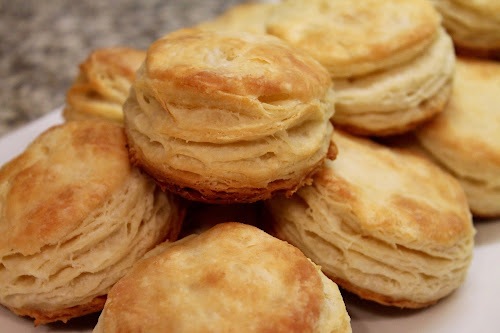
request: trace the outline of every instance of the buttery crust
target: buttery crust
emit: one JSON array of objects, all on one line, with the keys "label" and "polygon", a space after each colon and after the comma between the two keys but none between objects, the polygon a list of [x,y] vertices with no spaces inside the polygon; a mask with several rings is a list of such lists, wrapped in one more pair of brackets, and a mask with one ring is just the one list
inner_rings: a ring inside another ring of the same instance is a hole
[{"label": "buttery crust", "polygon": [[329,138],[333,129],[329,121],[334,112],[334,94],[330,77],[325,69],[306,53],[292,48],[275,37],[245,33],[203,31],[194,29],[185,29],[168,35],[150,45],[145,63],[141,68],[124,108],[126,130],[132,162],[145,170],[163,187],[189,199],[214,203],[251,202],[268,198],[279,192],[293,193],[297,188],[309,182],[312,174],[321,167],[322,162],[331,149]]},{"label": "buttery crust", "polygon": [[427,154],[458,179],[466,192],[470,207],[474,215],[482,217],[491,217],[500,216],[500,114],[497,109],[500,104],[500,64],[493,61],[458,57],[452,95],[449,103],[443,112],[434,119],[420,127],[416,130],[415,135]]},{"label": "buttery crust", "polygon": [[99,333],[146,331],[150,333],[181,330],[186,333],[193,332],[351,332],[350,321],[337,286],[323,275],[320,269],[309,260],[296,248],[277,239],[254,227],[238,223],[222,223],[199,235],[166,247],[163,251],[155,249],[155,254],[137,264],[132,271],[115,285],[108,295],[108,299],[94,332]]},{"label": "buttery crust", "polygon": [[273,223],[273,233],[301,249],[309,258],[320,265],[325,273],[341,286],[365,298],[387,305],[416,308],[431,305],[463,284],[472,256],[474,229],[466,198],[461,187],[453,178],[426,159],[408,150],[390,149],[366,139],[354,137],[337,130],[333,137],[339,148],[339,157],[334,161],[328,161],[311,186],[301,188],[290,200],[278,197],[265,202]]},{"label": "buttery crust", "polygon": [[291,44],[308,52],[328,69],[333,78],[343,78],[362,75],[396,66],[411,60],[424,50],[433,40],[440,23],[439,14],[427,0],[360,0],[356,1],[344,0],[331,1],[325,0],[290,0],[281,2],[267,22],[267,33],[280,37]]},{"label": "buttery crust", "polygon": [[476,0],[433,0],[432,2],[443,17],[443,25],[447,30],[453,39],[458,53],[462,55],[500,59],[500,2],[493,0],[482,1]]},{"label": "buttery crust", "polygon": [[67,123],[49,129],[38,137],[23,153],[0,169],[0,248],[0,303],[20,314],[34,317],[35,325],[60,320],[64,321],[91,312],[100,310],[106,293],[117,280],[122,277],[145,252],[166,239],[175,240],[180,231],[184,213],[177,198],[161,191],[149,177],[130,165],[123,127],[108,121],[87,120]]},{"label": "buttery crust", "polygon": [[337,153],[335,144],[332,142],[329,148],[327,155],[313,166],[308,174],[303,175],[302,179],[284,180],[271,181],[265,188],[225,188],[222,190],[215,190],[209,186],[204,186],[202,179],[199,186],[196,189],[192,187],[193,176],[188,183],[181,177],[174,183],[163,180],[163,175],[147,163],[144,156],[140,157],[140,152],[133,148],[130,149],[131,160],[134,164],[139,165],[149,174],[153,176],[158,184],[163,190],[167,190],[177,194],[189,200],[203,202],[213,204],[223,204],[250,203],[268,199],[280,193],[290,197],[300,186],[309,185],[313,182],[312,176],[322,168],[326,157],[330,159],[335,159]]},{"label": "buttery crust", "polygon": [[78,120],[95,118],[111,120],[120,123],[123,121],[123,114],[122,107],[128,95],[130,87],[135,77],[135,73],[145,58],[145,52],[141,50],[125,47],[112,47],[93,50],[79,67],[79,74],[68,91],[66,97],[66,107],[64,108],[63,115],[66,120]]},{"label": "buttery crust", "polygon": [[51,323],[57,321],[61,321],[65,323],[69,320],[73,318],[82,316],[103,310],[106,300],[106,295],[95,298],[91,301],[85,304],[75,306],[68,308],[49,311],[43,311],[31,309],[8,308],[18,316],[28,316],[34,319],[34,325],[36,326]]},{"label": "buttery crust", "polygon": [[239,31],[266,34],[266,22],[271,13],[277,5],[276,3],[256,2],[250,2],[236,5],[230,8],[221,15],[212,20],[203,22],[197,25],[196,28],[204,30],[214,30]]}]

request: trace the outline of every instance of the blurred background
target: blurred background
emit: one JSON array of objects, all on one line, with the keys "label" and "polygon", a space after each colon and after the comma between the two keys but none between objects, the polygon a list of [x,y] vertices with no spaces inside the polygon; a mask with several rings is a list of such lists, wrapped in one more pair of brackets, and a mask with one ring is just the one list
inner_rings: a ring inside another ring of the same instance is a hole
[{"label": "blurred background", "polygon": [[150,43],[167,33],[215,17],[231,6],[246,1],[242,0],[205,0],[201,1],[187,0],[120,0],[98,1],[88,0],[78,1],[50,0],[46,1],[30,0],[0,0],[0,136],[5,134],[63,105],[66,91],[77,74],[78,66],[94,48],[118,45],[146,49]]}]

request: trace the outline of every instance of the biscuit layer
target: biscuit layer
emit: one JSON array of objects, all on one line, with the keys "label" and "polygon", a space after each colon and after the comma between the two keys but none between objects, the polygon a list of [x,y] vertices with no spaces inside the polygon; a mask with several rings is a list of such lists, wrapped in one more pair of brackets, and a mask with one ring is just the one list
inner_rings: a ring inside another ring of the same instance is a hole
[{"label": "biscuit layer", "polygon": [[451,99],[444,112],[415,132],[420,143],[429,155],[457,178],[465,189],[471,210],[476,216],[500,216],[500,114],[497,109],[500,104],[500,65],[493,61],[458,58]]},{"label": "biscuit layer", "polygon": [[469,53],[488,56],[493,55],[500,56],[500,2],[493,0],[482,1],[478,0],[433,0],[434,5],[443,17],[443,26],[447,29],[459,51],[464,50]]},{"label": "biscuit layer", "polygon": [[18,314],[34,316],[36,325],[58,320],[65,321],[73,317],[100,310],[103,304],[103,297],[114,283],[148,250],[167,238],[173,240],[178,236],[183,215],[177,199],[160,191],[151,179],[129,164],[124,131],[120,126],[103,121],[82,121],[69,123],[49,129],[32,143],[23,154],[7,164],[0,170],[0,231],[3,236],[0,241],[0,303],[8,307]]},{"label": "biscuit layer", "polygon": [[321,271],[297,249],[273,237],[254,227],[237,223],[222,223],[199,235],[170,246],[163,251],[154,250],[156,254],[141,262],[110,291],[107,303],[94,332],[146,331],[151,333],[168,331],[199,332],[351,332],[348,316],[337,286],[322,275]]},{"label": "biscuit layer", "polygon": [[335,80],[335,87],[337,95],[336,113],[332,119],[333,122],[357,134],[382,136],[403,133],[408,131],[442,111],[448,100],[450,95],[455,62],[455,57],[451,38],[440,28],[433,43],[420,56],[409,62],[388,70],[356,78],[341,80]]},{"label": "biscuit layer", "polygon": [[135,78],[135,73],[145,58],[145,53],[144,51],[123,47],[115,47],[113,48],[104,48],[93,51],[79,67],[80,71],[78,76],[68,91],[66,97],[67,104],[63,111],[63,115],[66,120],[77,120],[94,118],[110,120],[121,123],[123,120],[123,113],[122,106],[128,96],[131,84]]},{"label": "biscuit layer", "polygon": [[311,186],[301,188],[291,199],[273,198],[268,204],[277,236],[300,248],[307,256],[320,265],[325,273],[340,285],[364,298],[370,299],[382,304],[415,308],[429,305],[450,293],[463,283],[472,257],[474,229],[464,193],[460,186],[453,178],[425,159],[407,151],[389,149],[365,139],[357,138],[336,131],[335,138],[339,148],[339,155],[336,161],[328,161]]},{"label": "biscuit layer", "polygon": [[293,49],[275,37],[241,33],[211,32],[184,30],[168,35],[151,45],[145,65],[140,69],[129,98],[124,106],[126,128],[132,160],[155,178],[159,184],[190,199],[211,202],[249,202],[267,198],[280,191],[291,192],[310,180],[310,176],[320,167],[329,149],[332,128],[328,121],[334,111],[334,95],[330,78],[326,70],[307,54]]}]

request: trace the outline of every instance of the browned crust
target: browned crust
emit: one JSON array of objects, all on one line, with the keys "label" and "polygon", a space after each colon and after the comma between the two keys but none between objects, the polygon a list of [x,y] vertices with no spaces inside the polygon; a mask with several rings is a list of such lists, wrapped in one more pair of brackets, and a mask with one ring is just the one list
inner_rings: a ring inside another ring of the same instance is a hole
[{"label": "browned crust", "polygon": [[284,193],[287,197],[291,197],[300,187],[311,184],[313,180],[313,176],[322,169],[326,158],[334,160],[337,154],[337,147],[331,140],[327,155],[311,167],[308,172],[297,178],[285,180],[281,179],[275,180],[269,183],[267,187],[263,188],[244,188],[232,188],[227,191],[218,191],[208,187],[193,188],[188,184],[179,184],[175,180],[166,177],[151,166],[141,158],[141,153],[129,144],[129,153],[132,164],[140,168],[152,177],[162,190],[174,193],[188,200],[214,204],[251,203],[258,201],[269,199],[279,193]]},{"label": "browned crust", "polygon": [[353,293],[364,299],[376,302],[383,305],[403,308],[407,308],[416,309],[426,307],[435,304],[438,300],[438,299],[426,302],[416,302],[411,300],[405,299],[395,299],[389,296],[380,294],[354,285],[347,281],[340,278],[329,275],[325,273],[330,279],[340,286],[348,291]]},{"label": "browned crust", "polygon": [[421,115],[416,119],[402,126],[390,127],[380,130],[373,130],[350,124],[340,124],[333,121],[333,124],[337,127],[349,133],[362,136],[373,136],[380,137],[404,134],[416,128],[420,125],[428,121],[436,115],[443,111],[449,100],[452,90],[451,82],[443,87],[436,95],[429,99],[422,102],[420,106],[420,111]]},{"label": "browned crust", "polygon": [[177,208],[177,211],[170,226],[169,232],[163,241],[167,240],[173,242],[179,239],[179,237],[183,228],[187,213],[188,209],[189,203],[181,197],[175,196],[174,201]]},{"label": "browned crust", "polygon": [[219,191],[213,190],[209,187],[192,188],[188,186],[180,185],[169,179],[164,178],[145,164],[133,157],[132,158],[133,164],[141,168],[152,177],[163,190],[167,190],[189,200],[207,203],[216,204],[249,203],[268,199],[279,193],[283,193],[288,197],[292,196],[301,186],[311,184],[313,175],[320,171],[324,164],[325,158],[321,159],[308,173],[299,178],[286,180],[276,180],[270,183],[264,188],[240,188],[229,191]]},{"label": "browned crust", "polygon": [[106,301],[107,295],[103,295],[94,298],[88,303],[67,308],[48,311],[38,310],[39,309],[17,308],[8,308],[17,315],[22,316],[28,316],[34,318],[34,325],[36,326],[50,323],[58,321],[66,322],[71,319],[102,310]]},{"label": "browned crust", "polygon": [[458,45],[456,41],[454,41],[455,49],[457,56],[466,57],[482,58],[487,59],[496,60],[500,60],[500,47],[484,48],[478,48],[470,47],[463,45]]},{"label": "browned crust", "polygon": [[472,215],[476,218],[488,220],[493,219],[499,218],[500,216],[500,214],[496,213],[491,213],[479,211],[471,208],[471,211]]}]

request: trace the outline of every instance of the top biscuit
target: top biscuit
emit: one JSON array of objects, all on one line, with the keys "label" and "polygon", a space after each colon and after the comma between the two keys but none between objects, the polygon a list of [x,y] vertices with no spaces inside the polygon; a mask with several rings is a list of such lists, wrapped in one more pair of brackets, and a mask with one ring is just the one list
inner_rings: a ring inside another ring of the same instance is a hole
[{"label": "top biscuit", "polygon": [[185,29],[168,35],[150,45],[145,63],[140,69],[129,98],[124,107],[126,128],[132,161],[154,177],[162,186],[192,200],[221,203],[240,202],[251,202],[268,198],[278,191],[293,191],[310,179],[310,175],[321,166],[329,147],[328,137],[332,130],[329,119],[334,113],[334,95],[332,82],[326,69],[309,55],[272,36],[244,33],[203,31],[194,29]]},{"label": "top biscuit", "polygon": [[398,65],[413,58],[428,46],[434,39],[440,25],[440,17],[428,1],[420,0],[360,0],[356,1],[344,0],[327,1],[323,0],[290,0],[279,4],[279,10],[274,10],[267,24],[267,32],[283,39],[291,44],[307,51],[329,70],[333,78],[357,76]]}]

